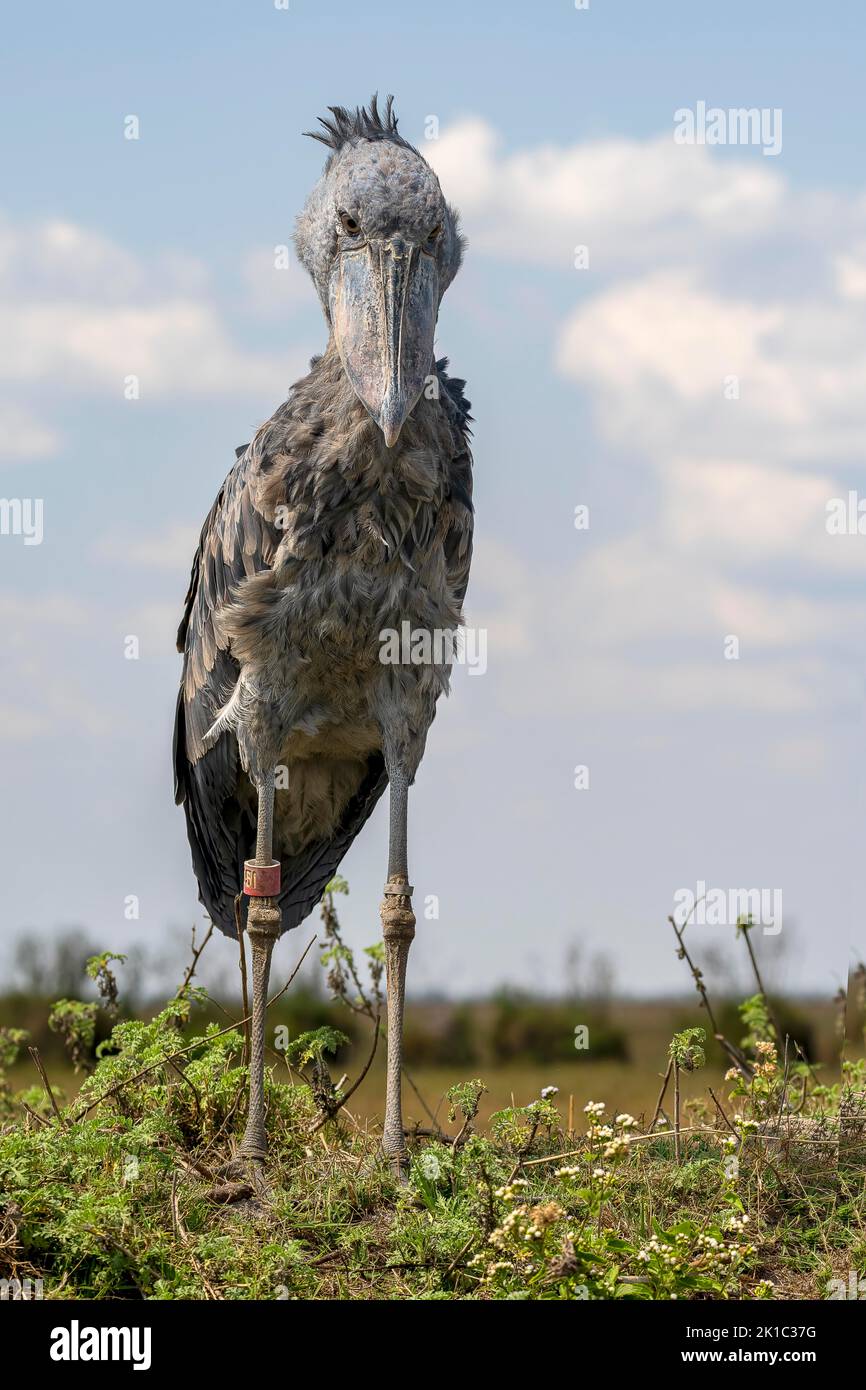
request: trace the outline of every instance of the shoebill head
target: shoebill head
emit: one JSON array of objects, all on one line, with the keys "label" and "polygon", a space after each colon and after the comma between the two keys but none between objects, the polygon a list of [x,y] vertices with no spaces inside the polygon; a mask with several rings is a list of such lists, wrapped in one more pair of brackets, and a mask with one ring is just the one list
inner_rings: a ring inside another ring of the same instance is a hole
[{"label": "shoebill head", "polygon": [[353,390],[381,430],[387,447],[394,446],[433,369],[434,336],[440,300],[460,266],[463,246],[455,211],[446,203],[436,175],[418,151],[399,135],[390,96],[382,112],[374,95],[368,109],[329,108],[332,118],[321,118],[322,131],[309,133],[332,149],[325,168],[297,222],[295,240],[299,257],[314,281],[341,360]]}]

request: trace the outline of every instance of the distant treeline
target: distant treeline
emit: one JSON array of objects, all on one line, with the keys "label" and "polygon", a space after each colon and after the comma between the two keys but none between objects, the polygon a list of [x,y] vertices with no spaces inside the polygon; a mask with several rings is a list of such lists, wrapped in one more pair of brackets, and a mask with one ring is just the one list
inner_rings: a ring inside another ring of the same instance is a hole
[{"label": "distant treeline", "polygon": [[[695,1002],[623,1000],[596,980],[597,994],[571,989],[568,998],[543,998],[525,991],[503,988],[487,999],[463,1002],[410,999],[405,1028],[405,1056],[409,1067],[481,1068],[519,1062],[539,1064],[609,1060],[634,1064],[663,1055],[672,1032],[695,1022]],[[95,1000],[96,992],[83,967],[93,948],[85,931],[75,928],[46,941],[28,934],[18,939],[12,976],[0,990],[0,1026],[26,1029],[30,1043],[48,1058],[63,1056],[62,1041],[48,1026],[49,1007],[59,998]],[[330,1025],[348,1036],[350,1049],[369,1050],[371,1021],[326,993],[324,973],[311,958],[310,967],[271,1011],[271,1038],[292,1039],[307,1031]],[[832,1011],[776,999],[775,1014],[784,1035],[788,1035],[811,1061],[820,1062],[834,1053]],[[151,998],[155,961],[135,951],[118,970],[120,1017],[150,1017],[166,997]],[[222,1026],[241,1013],[236,965],[226,965],[234,978],[195,1008],[190,1031],[199,1033],[211,1020]],[[739,1043],[746,1029],[735,1002],[724,998],[716,1001],[716,1024],[726,1037]],[[96,1018],[94,1049],[110,1035],[112,1023],[101,1007]],[[179,963],[164,961],[161,973],[178,983],[184,972]],[[721,1064],[725,1054],[710,1040],[708,1052]],[[339,1062],[355,1063],[345,1048]]]},{"label": "distant treeline", "polygon": [[[474,1068],[518,1062],[533,1064],[611,1060],[626,1063],[643,1061],[645,1052],[657,1056],[666,1035],[694,1017],[694,1006],[669,1002],[649,1003],[566,1001],[543,999],[503,990],[490,1000],[470,1002],[412,1002],[406,1014],[405,1055],[408,1066]],[[271,1038],[293,1039],[304,1032],[328,1025],[343,1032],[351,1040],[339,1057],[349,1065],[353,1049],[366,1053],[369,1047],[371,1022],[313,991],[295,988],[271,1009]],[[62,1056],[62,1045],[47,1023],[51,999],[20,993],[0,996],[0,1025],[27,1029],[31,1043],[49,1058]],[[778,1006],[781,1024],[811,1060],[821,1060],[822,1049],[809,1009],[802,1012],[788,1004]],[[191,1033],[201,1032],[209,1021],[224,1027],[228,1018],[241,1016],[237,1000],[224,1006],[205,1002],[194,1010]],[[743,1029],[734,1004],[720,1003],[718,1019],[728,1036],[739,1039]],[[110,1035],[111,1022],[101,1009],[97,1018],[93,1049]],[[151,1010],[121,1009],[121,1016],[150,1016]],[[652,1016],[647,1034],[646,1014]]]}]

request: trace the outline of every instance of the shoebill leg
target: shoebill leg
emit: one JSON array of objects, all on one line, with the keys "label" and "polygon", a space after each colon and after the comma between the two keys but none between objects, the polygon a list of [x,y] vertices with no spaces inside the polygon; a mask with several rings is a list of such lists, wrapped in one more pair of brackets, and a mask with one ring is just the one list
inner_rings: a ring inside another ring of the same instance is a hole
[{"label": "shoebill leg", "polygon": [[380,910],[385,947],[387,1000],[387,1061],[386,1104],[382,1146],[383,1152],[402,1167],[406,1154],[402,1114],[402,1055],[406,965],[410,946],[415,934],[415,917],[412,910],[411,895],[413,890],[408,880],[407,845],[408,777],[399,769],[390,774],[390,821],[388,877]]},{"label": "shoebill leg", "polygon": [[245,862],[244,891],[250,897],[246,930],[251,942],[252,960],[252,1010],[249,1077],[249,1103],[246,1130],[239,1151],[242,1156],[261,1162],[266,1158],[267,1144],[265,1122],[264,1065],[266,1014],[271,955],[280,933],[281,913],[277,902],[280,884],[280,866],[272,859],[275,770],[271,768],[258,787],[257,843],[255,860]]}]

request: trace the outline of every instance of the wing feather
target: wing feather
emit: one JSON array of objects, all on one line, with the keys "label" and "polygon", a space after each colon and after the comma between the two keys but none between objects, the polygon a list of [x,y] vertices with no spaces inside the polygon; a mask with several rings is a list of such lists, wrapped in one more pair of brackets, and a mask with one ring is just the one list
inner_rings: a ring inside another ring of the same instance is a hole
[{"label": "wing feather", "polygon": [[[200,900],[214,923],[228,936],[235,936],[234,898],[241,890],[244,860],[252,855],[255,840],[256,794],[242,769],[234,735],[226,732],[206,752],[203,739],[239,676],[239,666],[219,634],[219,612],[243,578],[269,568],[281,535],[253,503],[257,457],[254,446],[238,452],[238,461],[222,487],[201,531],[178,635],[178,646],[185,656],[177,703],[174,734],[175,800],[183,806]],[[388,783],[383,760],[379,754],[370,757],[356,793],[350,798],[332,835],[308,845],[302,853],[283,862],[283,890],[280,897],[284,931],[298,925],[321,898],[322,892]]]}]

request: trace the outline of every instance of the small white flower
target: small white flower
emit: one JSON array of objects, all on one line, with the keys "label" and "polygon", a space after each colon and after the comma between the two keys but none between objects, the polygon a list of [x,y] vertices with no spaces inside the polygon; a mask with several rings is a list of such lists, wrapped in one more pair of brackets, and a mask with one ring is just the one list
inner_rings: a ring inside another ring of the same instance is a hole
[{"label": "small white flower", "polygon": [[419,1161],[419,1167],[425,1178],[431,1181],[435,1181],[440,1177],[441,1171],[441,1165],[437,1155],[428,1153],[423,1155]]},{"label": "small white flower", "polygon": [[559,1088],[555,1086],[546,1086],[541,1089],[541,1098],[545,1100],[549,1099],[559,1094]]}]

